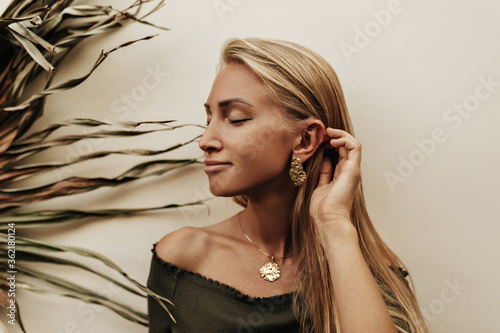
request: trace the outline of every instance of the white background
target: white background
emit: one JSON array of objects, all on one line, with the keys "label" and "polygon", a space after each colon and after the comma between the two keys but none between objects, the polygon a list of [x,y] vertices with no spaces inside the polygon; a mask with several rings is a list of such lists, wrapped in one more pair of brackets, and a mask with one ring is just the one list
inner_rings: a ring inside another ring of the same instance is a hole
[{"label": "white background", "polygon": [[[363,178],[368,208],[379,234],[407,265],[416,285],[416,293],[432,332],[496,332],[500,325],[499,268],[498,261],[500,162],[499,152],[500,52],[500,3],[492,0],[422,1],[343,1],[253,0],[187,1],[169,0],[161,11],[150,17],[151,21],[171,29],[167,32],[135,24],[113,33],[87,41],[77,48],[58,69],[57,81],[85,74],[94,62],[101,49],[108,50],[125,41],[159,32],[158,37],[113,53],[82,87],[48,98],[44,116],[33,129],[39,129],[51,123],[75,117],[86,117],[110,121],[175,119],[182,123],[205,123],[203,105],[215,75],[221,44],[230,37],[267,37],[294,41],[315,50],[331,63],[339,75],[358,139],[363,145]],[[171,210],[136,216],[32,230],[22,234],[58,243],[81,246],[104,253],[142,283],[147,280],[152,244],[165,234],[183,226],[201,226],[217,222],[239,210],[229,199],[209,200],[210,214],[206,208]],[[206,178],[200,166],[152,178],[117,188],[107,188],[92,193],[58,199],[29,207],[74,208],[87,209],[152,206],[173,203],[182,203],[209,197]],[[109,311],[65,298],[17,292],[27,332],[147,332],[146,328],[128,322]],[[45,159],[67,160],[79,155],[111,148],[121,149],[135,147],[158,149],[190,138],[202,130],[188,129],[125,140],[93,141],[47,152]],[[114,177],[143,158],[111,156],[94,166],[84,163],[64,171],[63,176],[75,175]],[[146,312],[146,300],[132,297],[99,280],[92,279],[86,274],[50,267],[52,273],[67,277]],[[136,96],[151,70],[159,70],[158,86],[125,108],[122,95]],[[202,156],[195,143],[165,157]],[[456,113],[452,107],[469,102],[470,112]],[[387,180],[388,173],[402,178],[391,186]],[[488,91],[480,79],[497,82]],[[358,49],[354,54],[343,52],[348,44]],[[124,8],[129,2],[115,1],[117,8]],[[38,178],[39,183],[53,178],[53,174]],[[390,16],[382,17],[380,13],[392,9]],[[442,133],[431,143],[435,131]],[[90,263],[105,272],[102,265]],[[473,97],[478,91],[482,100]],[[7,322],[3,311],[1,321]]]}]

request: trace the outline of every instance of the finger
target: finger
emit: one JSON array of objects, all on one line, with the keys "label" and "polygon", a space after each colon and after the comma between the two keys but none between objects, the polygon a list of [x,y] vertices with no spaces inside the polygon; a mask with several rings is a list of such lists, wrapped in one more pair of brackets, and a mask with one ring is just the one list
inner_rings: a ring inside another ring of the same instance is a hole
[{"label": "finger", "polygon": [[349,133],[345,131],[337,129],[329,128],[326,130],[325,142],[326,141],[333,139],[338,139],[342,138],[353,141],[353,142],[357,142],[357,140]]},{"label": "finger", "polygon": [[323,138],[325,148],[327,149],[331,149],[335,148],[331,146],[330,143],[331,140],[340,138],[345,134],[343,133],[348,134],[348,133],[342,130],[335,129],[331,128],[327,128],[325,131],[325,134]]},{"label": "finger", "polygon": [[361,150],[361,145],[358,141],[352,140],[348,138],[340,138],[338,139],[331,139],[329,143],[333,148],[340,149],[344,149],[348,151]]},{"label": "finger", "polygon": [[318,186],[326,185],[330,183],[332,179],[332,173],[333,169],[331,161],[327,157],[323,157],[320,173],[319,177]]},{"label": "finger", "polygon": [[[358,146],[360,146],[359,142],[350,134],[346,131],[329,128],[326,131],[325,142],[330,143],[333,141],[331,140],[336,140],[337,142],[341,142],[346,143],[346,148],[349,149],[354,149]],[[338,148],[339,146],[340,145],[336,145],[333,147]]]},{"label": "finger", "polygon": [[348,158],[348,159],[356,162],[360,162],[361,158],[361,145],[356,139],[346,132],[342,131],[344,133],[335,133],[341,136],[337,138],[330,138],[329,145],[337,149],[340,157],[343,158]]},{"label": "finger", "polygon": [[325,149],[333,149],[335,148],[331,146],[329,142],[332,139],[329,137],[327,137],[325,142],[323,144]]},{"label": "finger", "polygon": [[347,154],[350,153],[354,154],[359,153],[360,153],[361,149],[361,146],[359,142],[351,140],[347,138],[341,138],[339,139],[331,139],[329,143],[333,148],[337,149],[341,157],[347,158]]},{"label": "finger", "polygon": [[328,128],[325,131],[326,135],[332,138],[339,138],[343,136],[346,137],[346,136],[351,137],[353,138],[351,134],[350,134],[346,131],[340,129]]}]

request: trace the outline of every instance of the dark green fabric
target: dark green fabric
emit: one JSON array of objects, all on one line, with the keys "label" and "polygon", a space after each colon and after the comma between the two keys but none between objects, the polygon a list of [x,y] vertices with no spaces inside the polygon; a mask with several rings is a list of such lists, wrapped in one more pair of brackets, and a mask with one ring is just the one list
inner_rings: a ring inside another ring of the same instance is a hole
[{"label": "dark green fabric", "polygon": [[[173,323],[166,311],[152,298],[148,297],[149,333],[209,333],[213,332],[236,333],[291,333],[300,332],[299,324],[292,312],[292,305],[293,293],[271,297],[254,299],[229,286],[207,278],[197,273],[191,272],[165,262],[156,255],[155,247],[152,248],[153,253],[147,285],[154,291],[172,301],[176,307],[166,304],[177,322]],[[398,325],[411,332],[409,324],[397,318],[393,318]],[[405,271],[399,268],[403,279],[409,274]],[[392,305],[401,310],[400,306]],[[386,304],[391,304],[386,299]]]},{"label": "dark green fabric", "polygon": [[293,294],[286,294],[272,297],[255,299],[243,294],[234,288],[204,277],[199,274],[182,269],[174,265],[165,262],[157,256],[153,248],[153,254],[149,276],[147,284],[153,291],[169,299],[175,304],[176,308],[167,305],[178,323],[173,323],[163,308],[152,298],[148,297],[149,333],[163,333],[167,332],[178,333],[202,333],[218,332],[243,333],[290,333],[299,332],[299,324],[291,309]]}]

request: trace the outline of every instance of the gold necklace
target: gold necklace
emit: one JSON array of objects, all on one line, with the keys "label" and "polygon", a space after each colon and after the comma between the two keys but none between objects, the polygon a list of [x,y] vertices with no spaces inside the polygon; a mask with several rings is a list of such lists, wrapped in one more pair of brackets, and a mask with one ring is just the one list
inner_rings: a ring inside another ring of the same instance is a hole
[{"label": "gold necklace", "polygon": [[[242,226],[241,219],[241,211],[238,216],[239,216],[239,224],[242,231],[245,236],[249,242],[255,246],[260,252],[270,258],[271,258],[271,262],[268,262],[260,268],[260,275],[265,281],[273,282],[280,278],[280,272],[281,274],[280,268],[277,263],[273,262],[275,257],[267,253],[258,247],[250,238],[245,232]],[[282,257],[276,257],[276,259],[283,259],[294,256],[293,254],[288,256]]]}]

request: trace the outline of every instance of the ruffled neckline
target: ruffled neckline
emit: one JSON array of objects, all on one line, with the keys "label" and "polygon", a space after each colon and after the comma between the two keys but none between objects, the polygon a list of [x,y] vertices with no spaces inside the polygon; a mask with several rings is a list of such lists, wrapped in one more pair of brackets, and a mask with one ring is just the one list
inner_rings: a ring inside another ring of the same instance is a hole
[{"label": "ruffled neckline", "polygon": [[283,294],[266,297],[253,297],[244,293],[237,289],[222,282],[212,279],[201,274],[200,273],[185,269],[165,261],[156,254],[156,242],[151,251],[152,251],[154,260],[161,266],[168,271],[176,272],[190,278],[189,280],[194,283],[198,282],[202,284],[208,285],[225,291],[225,295],[234,298],[239,299],[252,304],[256,302],[265,302],[269,301],[276,303],[290,304],[292,302],[293,296],[296,292],[292,292]]}]

